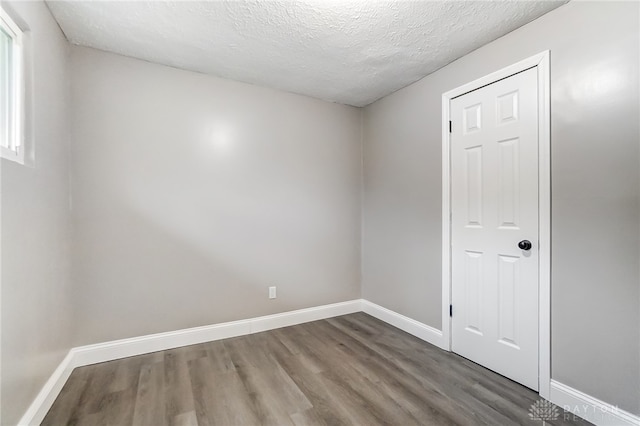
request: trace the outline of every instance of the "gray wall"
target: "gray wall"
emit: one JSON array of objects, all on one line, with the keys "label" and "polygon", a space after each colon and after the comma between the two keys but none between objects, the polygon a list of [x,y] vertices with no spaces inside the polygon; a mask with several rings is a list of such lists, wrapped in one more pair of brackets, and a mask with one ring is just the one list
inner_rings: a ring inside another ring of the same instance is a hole
[{"label": "gray wall", "polygon": [[640,353],[639,184],[639,3],[572,2],[475,51],[414,84],[365,108],[363,268],[363,297],[439,329],[441,325],[441,94],[451,89],[544,50],[551,49],[552,113],[552,378],[636,414],[640,414]]},{"label": "gray wall", "polygon": [[[75,233],[74,270],[77,331],[75,343],[79,345],[246,318],[360,298],[361,111],[354,108],[153,64],[86,48],[72,47],[73,206]],[[269,301],[267,287],[276,284],[279,298]]]},{"label": "gray wall", "polygon": [[3,4],[23,29],[30,29],[26,34],[27,76],[27,167],[1,159],[2,293],[1,317],[2,375],[1,398],[2,424],[16,424],[29,405],[71,346],[71,326],[70,249],[71,233],[69,203],[69,135],[68,44],[43,2],[10,2]]}]

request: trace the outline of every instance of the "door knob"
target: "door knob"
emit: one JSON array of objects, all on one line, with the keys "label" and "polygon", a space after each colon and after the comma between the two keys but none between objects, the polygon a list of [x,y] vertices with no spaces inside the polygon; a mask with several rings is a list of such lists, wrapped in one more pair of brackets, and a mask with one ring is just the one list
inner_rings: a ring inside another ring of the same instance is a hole
[{"label": "door knob", "polygon": [[518,243],[518,247],[523,250],[527,251],[531,249],[532,247],[532,243],[528,240],[523,240]]}]

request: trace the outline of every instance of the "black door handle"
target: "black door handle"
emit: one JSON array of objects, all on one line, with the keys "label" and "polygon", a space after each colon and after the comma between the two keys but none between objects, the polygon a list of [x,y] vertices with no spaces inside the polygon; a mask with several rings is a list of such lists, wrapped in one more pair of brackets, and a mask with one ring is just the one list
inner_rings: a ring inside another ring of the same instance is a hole
[{"label": "black door handle", "polygon": [[523,250],[527,251],[531,249],[532,247],[532,243],[528,240],[523,240],[518,243],[518,247]]}]

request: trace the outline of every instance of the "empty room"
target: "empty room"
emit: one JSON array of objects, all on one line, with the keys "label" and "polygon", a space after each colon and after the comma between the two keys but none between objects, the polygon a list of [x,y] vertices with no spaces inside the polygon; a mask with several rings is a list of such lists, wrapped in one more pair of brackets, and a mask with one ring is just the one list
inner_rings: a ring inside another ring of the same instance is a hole
[{"label": "empty room", "polygon": [[178,1],[2,0],[0,15],[0,279],[0,425],[398,425],[567,425],[640,426],[640,1],[358,1],[291,0]]}]

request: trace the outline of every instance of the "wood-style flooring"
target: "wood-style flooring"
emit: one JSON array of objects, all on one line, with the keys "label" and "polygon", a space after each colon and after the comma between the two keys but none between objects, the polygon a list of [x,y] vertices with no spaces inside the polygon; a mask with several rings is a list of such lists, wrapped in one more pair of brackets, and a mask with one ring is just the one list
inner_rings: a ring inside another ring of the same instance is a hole
[{"label": "wood-style flooring", "polygon": [[[439,349],[364,313],[357,313],[256,334],[153,353],[75,369],[44,420],[42,425],[200,425],[380,425],[542,425],[542,421],[530,419],[529,408],[539,399],[536,393],[503,377],[454,354]],[[558,420],[546,421],[547,425],[575,424],[584,426],[588,423],[560,410]]]}]

